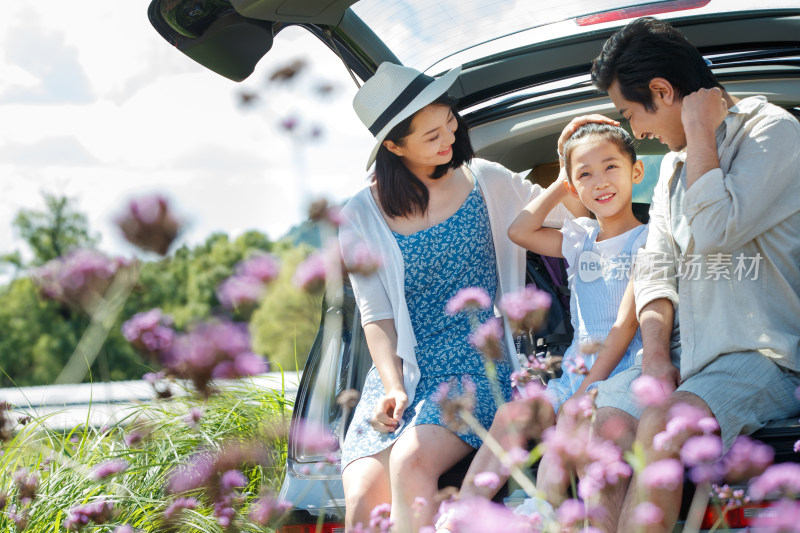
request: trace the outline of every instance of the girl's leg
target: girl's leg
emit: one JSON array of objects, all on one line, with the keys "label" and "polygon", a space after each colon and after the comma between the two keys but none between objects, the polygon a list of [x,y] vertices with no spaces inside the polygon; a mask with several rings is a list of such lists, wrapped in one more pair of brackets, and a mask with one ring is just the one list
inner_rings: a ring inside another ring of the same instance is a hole
[{"label": "girl's leg", "polygon": [[[408,428],[393,445],[390,457],[392,504],[391,518],[395,525],[395,533],[409,533],[423,526],[431,525],[438,508],[435,499],[438,488],[438,478],[474,449],[449,430],[437,425],[427,424]],[[413,505],[417,497],[424,498],[426,504],[421,509]]]},{"label": "girl's leg", "polygon": [[347,465],[342,474],[342,479],[345,497],[345,525],[346,531],[352,531],[357,524],[361,523],[368,527],[371,510],[378,505],[384,503],[392,503],[389,473],[389,457],[391,448],[388,448],[374,455],[357,459]]}]

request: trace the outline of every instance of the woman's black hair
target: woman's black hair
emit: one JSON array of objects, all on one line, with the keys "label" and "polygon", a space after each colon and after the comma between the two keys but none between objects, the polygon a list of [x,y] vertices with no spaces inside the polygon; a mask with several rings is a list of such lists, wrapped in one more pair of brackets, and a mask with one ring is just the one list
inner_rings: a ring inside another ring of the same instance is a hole
[{"label": "woman's black hair", "polygon": [[565,167],[568,179],[572,182],[571,169],[571,153],[574,147],[580,140],[590,136],[600,136],[603,140],[615,143],[622,154],[627,155],[632,163],[635,163],[637,159],[633,140],[626,130],[618,126],[602,123],[589,123],[582,126],[575,131],[564,144]]},{"label": "woman's black hair", "polygon": [[[381,207],[388,216],[393,218],[426,213],[429,200],[429,193],[427,188],[402,162],[400,158],[382,144],[377,152],[375,172],[378,196]],[[430,178],[435,179],[441,178],[451,169],[455,169],[468,162],[475,156],[469,136],[467,124],[454,108],[455,100],[445,93],[431,104],[449,106],[457,122],[457,128],[455,132],[455,140],[452,146],[453,155],[449,163],[437,166]],[[399,123],[388,133],[384,140],[389,140],[402,147],[404,137],[410,134],[411,123],[415,114]]]}]

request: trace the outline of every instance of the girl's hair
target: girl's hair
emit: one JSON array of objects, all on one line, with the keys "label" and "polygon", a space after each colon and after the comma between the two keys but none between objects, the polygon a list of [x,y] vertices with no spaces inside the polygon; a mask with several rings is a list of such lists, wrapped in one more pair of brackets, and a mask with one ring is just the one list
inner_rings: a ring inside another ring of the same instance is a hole
[{"label": "girl's hair", "polygon": [[[377,184],[378,199],[384,212],[392,218],[425,213],[428,207],[429,195],[427,188],[402,162],[400,158],[381,144],[377,153],[375,173]],[[455,132],[455,140],[452,146],[453,156],[449,163],[437,166],[430,178],[435,179],[441,178],[451,169],[455,169],[468,162],[475,156],[469,136],[467,124],[454,108],[455,100],[445,93],[431,104],[446,106],[450,108],[457,121],[457,128]],[[410,134],[410,129],[414,114],[396,125],[387,135],[384,140],[389,140],[400,146],[404,144],[404,138]]]},{"label": "girl's hair", "polygon": [[627,155],[630,159],[631,163],[635,163],[637,159],[633,140],[626,130],[618,126],[602,123],[588,123],[577,129],[564,144],[565,169],[569,180],[572,181],[571,170],[571,152],[577,142],[590,136],[599,136],[601,140],[614,143],[623,155]]}]

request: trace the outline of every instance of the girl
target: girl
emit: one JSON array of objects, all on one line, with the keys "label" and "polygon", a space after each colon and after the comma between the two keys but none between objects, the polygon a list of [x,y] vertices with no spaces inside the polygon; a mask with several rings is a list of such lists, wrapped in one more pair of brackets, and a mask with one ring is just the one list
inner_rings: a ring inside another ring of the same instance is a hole
[{"label": "girl", "polygon": [[[504,405],[498,413],[489,433],[507,450],[516,447],[527,448],[528,440],[540,438],[542,430],[553,425],[560,407],[570,397],[584,392],[594,383],[604,380],[630,366],[641,344],[634,304],[632,285],[629,281],[633,258],[646,241],[646,227],[635,218],[632,209],[632,186],[644,177],[643,163],[636,158],[632,140],[627,132],[605,117],[592,116],[577,118],[566,127],[560,139],[568,138],[559,153],[562,170],[558,179],[541,195],[532,200],[515,219],[508,232],[512,241],[534,252],[547,256],[564,257],[568,263],[571,317],[575,336],[562,361],[563,375],[547,383],[547,391],[553,408],[538,406],[535,412],[522,400]],[[461,497],[477,495],[491,497],[497,489],[474,486],[473,479],[476,474],[487,471],[501,473],[502,469],[498,458],[487,447],[482,447],[471,464],[461,491]],[[560,230],[543,227],[544,215],[569,196],[579,198],[582,204],[596,215],[596,219],[580,218],[565,221]],[[581,346],[603,342],[596,356],[582,353]],[[590,370],[585,377],[574,370],[584,366]],[[539,481],[543,471],[540,464]]]},{"label": "girl", "polygon": [[[374,276],[350,275],[374,366],[369,371],[342,449],[342,461],[347,531],[370,520],[370,511],[379,504],[390,502],[395,531],[403,533],[432,522],[438,478],[482,442],[473,432],[456,433],[446,428],[434,395],[441,384],[468,376],[475,388],[475,416],[488,428],[496,410],[480,353],[468,344],[469,322],[465,315],[449,316],[444,306],[461,288],[481,286],[493,300],[524,285],[525,251],[509,241],[506,232],[516,212],[543,190],[497,164],[474,159],[466,127],[446,93],[458,76],[458,68],[435,80],[410,68],[384,62],[353,99],[356,112],[378,141],[367,164],[377,161],[367,187],[353,197],[344,208],[340,240],[345,263],[353,242],[361,241],[382,254],[383,266]],[[507,350],[506,359],[496,365],[506,401],[510,396],[509,373],[519,365],[514,351]],[[551,223],[559,228],[572,215],[555,201]],[[585,212],[576,199],[565,197],[577,214]],[[416,510],[411,507],[417,497],[426,499],[428,505]],[[494,314],[491,305],[480,316],[481,322]]]}]

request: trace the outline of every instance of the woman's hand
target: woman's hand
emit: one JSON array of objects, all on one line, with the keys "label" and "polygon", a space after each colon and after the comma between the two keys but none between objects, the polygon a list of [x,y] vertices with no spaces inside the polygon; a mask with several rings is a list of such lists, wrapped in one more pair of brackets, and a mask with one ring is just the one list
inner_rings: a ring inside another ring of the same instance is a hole
[{"label": "woman's hand", "polygon": [[408,396],[404,390],[393,390],[388,392],[378,400],[375,410],[375,414],[370,422],[374,429],[382,433],[388,433],[393,432],[399,428],[403,414],[408,404]]},{"label": "woman's hand", "polygon": [[573,118],[563,130],[558,140],[557,150],[560,156],[564,154],[564,145],[569,138],[574,134],[577,129],[586,124],[591,123],[602,123],[619,126],[619,122],[599,114],[592,114]]}]

